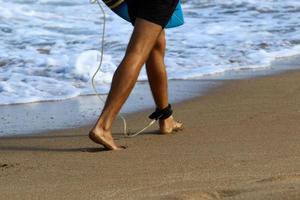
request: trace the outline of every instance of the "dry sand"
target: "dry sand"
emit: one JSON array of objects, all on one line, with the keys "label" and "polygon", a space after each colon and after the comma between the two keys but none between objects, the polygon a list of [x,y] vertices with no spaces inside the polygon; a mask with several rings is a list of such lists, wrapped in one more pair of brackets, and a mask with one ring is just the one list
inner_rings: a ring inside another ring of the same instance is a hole
[{"label": "dry sand", "polygon": [[[212,90],[206,96],[200,97],[174,105],[175,117],[185,122],[185,131],[178,133],[164,136],[156,134],[157,125],[144,134],[132,139],[123,138],[121,120],[117,120],[114,125],[114,135],[119,144],[127,146],[126,150],[113,152],[106,151],[89,141],[86,135],[91,127],[57,131],[43,135],[9,138],[0,138],[0,199],[152,199],[236,199],[275,200],[300,199],[300,71],[294,70],[276,75],[251,79],[228,81],[222,86]],[[131,129],[136,130],[145,125],[148,115],[152,110],[132,114],[127,117]]]}]

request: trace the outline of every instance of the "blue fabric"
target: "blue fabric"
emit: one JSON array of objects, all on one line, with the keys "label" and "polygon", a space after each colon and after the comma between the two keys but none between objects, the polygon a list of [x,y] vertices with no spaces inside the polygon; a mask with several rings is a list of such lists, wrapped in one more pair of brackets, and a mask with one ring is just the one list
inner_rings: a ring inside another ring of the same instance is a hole
[{"label": "blue fabric", "polygon": [[[184,19],[182,10],[181,5],[182,4],[178,3],[172,16],[166,27],[167,28],[171,28],[180,26],[184,24]],[[123,3],[123,4],[118,7],[118,8],[113,10],[114,12],[122,18],[129,22],[131,21],[128,12],[128,8],[127,3]]]}]

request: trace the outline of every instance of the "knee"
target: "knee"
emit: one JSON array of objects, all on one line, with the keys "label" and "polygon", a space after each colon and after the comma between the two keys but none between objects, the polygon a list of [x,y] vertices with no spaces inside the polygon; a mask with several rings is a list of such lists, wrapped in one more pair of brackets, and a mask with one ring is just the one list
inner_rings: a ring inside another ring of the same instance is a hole
[{"label": "knee", "polygon": [[163,31],[157,39],[154,45],[151,47],[144,45],[144,44],[133,41],[130,42],[128,46],[125,54],[125,58],[129,58],[133,59],[137,62],[146,62],[146,61],[149,57],[155,57],[159,56],[164,57],[165,50],[166,46],[165,35]]},{"label": "knee", "polygon": [[147,58],[148,54],[147,48],[139,44],[136,44],[132,46],[128,46],[128,47],[125,54],[125,58],[134,60],[137,62],[142,62]]},{"label": "knee", "polygon": [[148,58],[147,62],[158,62],[163,61],[165,54],[165,41],[163,40],[158,40],[154,46]]},{"label": "knee", "polygon": [[152,50],[153,51],[154,51],[161,54],[162,55],[164,55],[166,46],[166,43],[164,35],[162,36],[160,36],[157,40],[157,41],[154,46]]},{"label": "knee", "polygon": [[140,69],[146,61],[146,60],[148,57],[148,55],[143,48],[138,45],[134,45],[136,46],[128,47],[122,61],[122,65],[125,65],[123,64],[130,66],[129,70],[130,69],[135,70],[137,69]]}]

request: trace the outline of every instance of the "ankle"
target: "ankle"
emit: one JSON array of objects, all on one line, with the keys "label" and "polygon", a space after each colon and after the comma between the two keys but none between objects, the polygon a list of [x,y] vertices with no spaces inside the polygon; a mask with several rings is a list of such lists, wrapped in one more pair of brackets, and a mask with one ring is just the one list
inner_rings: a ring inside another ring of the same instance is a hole
[{"label": "ankle", "polygon": [[95,124],[95,129],[97,129],[103,131],[110,131],[111,129],[111,125],[107,123],[101,122],[103,121],[98,121],[96,125]]},{"label": "ankle", "polygon": [[162,123],[170,121],[174,118],[173,117],[172,115],[167,118],[163,119],[159,119],[159,122],[163,122]]},{"label": "ankle", "polygon": [[171,108],[171,104],[168,104],[168,106],[162,109],[156,108],[156,109],[149,117],[150,119],[154,119],[156,120],[161,119],[159,120],[164,119],[162,120],[169,118],[172,114],[173,112]]},{"label": "ankle", "polygon": [[96,124],[96,127],[101,129],[105,131],[110,131],[112,127],[113,119],[114,121],[114,116],[112,116],[110,110],[106,109],[108,110],[106,112],[102,112],[99,119],[98,120]]},{"label": "ankle", "polygon": [[165,104],[159,105],[156,105],[156,109],[157,108],[161,110],[169,106],[169,103]]}]

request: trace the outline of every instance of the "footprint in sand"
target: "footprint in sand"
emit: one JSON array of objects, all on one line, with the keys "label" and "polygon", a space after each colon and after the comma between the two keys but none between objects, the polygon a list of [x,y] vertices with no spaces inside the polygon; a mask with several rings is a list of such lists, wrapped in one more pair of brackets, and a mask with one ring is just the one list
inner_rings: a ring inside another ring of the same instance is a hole
[{"label": "footprint in sand", "polygon": [[285,175],[275,176],[267,178],[266,178],[256,181],[258,183],[265,183],[286,182],[299,182],[300,184],[300,174],[296,174],[292,175]]},{"label": "footprint in sand", "polygon": [[299,190],[298,190],[300,182],[300,174],[295,174],[291,175],[285,175],[275,176],[261,179],[250,183],[250,185],[246,184],[245,186],[241,184],[240,188],[233,188],[223,189],[212,191],[199,191],[195,190],[185,191],[179,192],[165,196],[163,199],[170,200],[176,199],[185,200],[195,199],[200,200],[211,200],[234,199],[273,199],[270,197],[279,197],[275,199],[283,199],[282,196],[286,197],[285,199],[296,199],[294,196],[299,196],[300,194]]},{"label": "footprint in sand", "polygon": [[19,163],[15,163],[11,164],[7,163],[0,163],[0,168],[2,171],[8,169],[13,168],[20,165]]},{"label": "footprint in sand", "polygon": [[[0,172],[6,172],[11,169],[13,169],[21,164],[17,163],[0,163]],[[3,173],[5,174],[7,173]]]},{"label": "footprint in sand", "polygon": [[209,192],[200,191],[194,190],[182,192],[176,194],[164,196],[165,197],[159,199],[168,200],[189,200],[193,199],[202,200],[212,200],[231,199],[236,199],[237,196],[242,196],[242,193],[252,192],[252,189],[222,189],[224,190],[220,190]]}]

